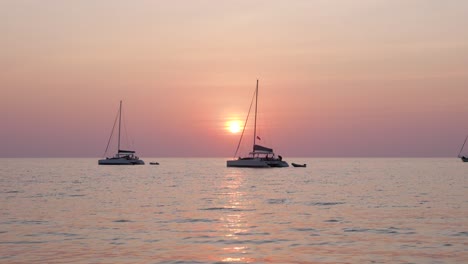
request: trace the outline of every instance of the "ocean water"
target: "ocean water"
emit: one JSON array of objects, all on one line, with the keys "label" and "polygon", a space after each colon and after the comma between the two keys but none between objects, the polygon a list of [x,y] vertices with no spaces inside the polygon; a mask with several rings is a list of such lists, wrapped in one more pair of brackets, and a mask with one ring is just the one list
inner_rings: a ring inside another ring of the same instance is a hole
[{"label": "ocean water", "polygon": [[97,166],[97,159],[0,159],[0,263],[468,263],[468,164],[454,158],[420,159],[349,158],[337,159],[313,158],[289,158],[288,162],[307,163],[308,168],[243,169],[225,167],[225,159],[215,158],[145,158],[145,162],[158,161],[160,166]]}]

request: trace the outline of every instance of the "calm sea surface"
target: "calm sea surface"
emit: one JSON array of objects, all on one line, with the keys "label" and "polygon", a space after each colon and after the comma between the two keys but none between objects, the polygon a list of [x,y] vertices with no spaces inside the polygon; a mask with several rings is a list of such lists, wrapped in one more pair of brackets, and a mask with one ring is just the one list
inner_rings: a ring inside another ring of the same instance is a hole
[{"label": "calm sea surface", "polygon": [[225,168],[225,159],[191,159],[145,158],[145,162],[158,161],[160,166],[97,166],[97,159],[0,159],[0,263],[468,263],[468,164],[456,159],[346,159],[290,158],[288,162],[307,163],[308,168],[247,169]]}]

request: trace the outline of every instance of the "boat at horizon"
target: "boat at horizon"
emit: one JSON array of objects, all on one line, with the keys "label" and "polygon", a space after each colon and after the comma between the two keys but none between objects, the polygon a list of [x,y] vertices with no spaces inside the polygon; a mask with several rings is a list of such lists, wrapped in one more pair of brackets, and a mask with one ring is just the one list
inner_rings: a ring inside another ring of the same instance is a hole
[{"label": "boat at horizon", "polygon": [[[251,151],[247,157],[240,157],[237,159],[232,160],[228,160],[226,164],[228,168],[229,167],[257,168],[285,167],[289,167],[289,164],[285,161],[283,161],[280,155],[276,156],[272,148],[265,147],[260,145],[256,144],[256,139],[259,138],[256,133],[257,120],[258,98],[258,81],[257,79],[254,98],[252,98],[251,107],[254,99],[255,99],[255,120],[254,125],[253,146],[252,153]],[[234,157],[236,157],[242,140],[245,129],[245,125],[244,125],[240,140]],[[250,106],[247,116],[245,124],[247,124],[248,119],[250,112],[251,108]]]},{"label": "boat at horizon", "polygon": [[306,164],[302,164],[292,163],[290,164],[294,167],[305,167],[308,165]]},{"label": "boat at horizon", "polygon": [[468,138],[468,135],[467,135],[463,144],[458,155],[459,158],[464,162],[468,162],[468,157],[463,156],[465,155],[461,156],[461,154],[463,151],[463,150]]},{"label": "boat at horizon", "polygon": [[[135,151],[131,150],[124,150],[120,149],[121,122],[122,106],[122,101],[120,101],[119,114],[118,140],[117,153],[112,157],[107,157],[104,159],[97,160],[99,165],[145,165],[144,161],[139,158],[139,157],[135,155]],[[116,120],[115,120],[113,128],[105,152],[107,152],[114,131]]]}]

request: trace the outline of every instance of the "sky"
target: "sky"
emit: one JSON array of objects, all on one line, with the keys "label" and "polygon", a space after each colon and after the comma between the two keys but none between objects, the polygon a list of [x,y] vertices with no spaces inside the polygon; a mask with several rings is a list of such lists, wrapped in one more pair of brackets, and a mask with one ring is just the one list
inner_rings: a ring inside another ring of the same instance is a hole
[{"label": "sky", "polygon": [[[101,0],[66,1],[0,0],[0,157],[103,157],[121,99],[125,126],[124,147],[134,149],[142,157],[233,157],[240,135],[229,131],[227,122],[234,121],[244,125],[257,78],[259,82],[258,125],[259,144],[274,148],[276,153],[287,157],[456,157],[468,131],[468,1],[458,0],[358,0],[241,0],[145,1]],[[252,122],[248,122],[242,147],[243,154],[250,150],[252,142]],[[115,145],[106,155],[114,155]]]}]

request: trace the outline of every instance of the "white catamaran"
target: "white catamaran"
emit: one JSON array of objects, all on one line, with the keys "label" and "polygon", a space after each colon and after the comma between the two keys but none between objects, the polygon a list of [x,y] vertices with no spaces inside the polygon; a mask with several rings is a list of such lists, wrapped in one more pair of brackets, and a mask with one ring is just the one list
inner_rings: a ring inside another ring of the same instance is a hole
[{"label": "white catamaran", "polygon": [[[237,167],[258,168],[281,167],[289,167],[289,164],[285,161],[283,161],[280,155],[276,156],[272,149],[256,144],[256,139],[258,138],[256,132],[257,115],[258,91],[258,81],[257,79],[255,94],[255,116],[253,142],[253,151],[249,153],[249,157],[240,157],[237,159],[227,161],[227,167]],[[238,145],[235,156],[236,157],[240,146],[245,129],[245,124]],[[247,124],[248,119],[250,112],[251,106],[245,122]]]},{"label": "white catamaran", "polygon": [[462,156],[461,154],[464,148],[466,141],[467,143],[468,136],[467,134],[467,137],[466,137],[464,142],[460,150],[458,157],[461,158],[462,161],[464,162],[468,162],[468,157]]},{"label": "white catamaran", "polygon": [[[139,159],[139,157],[135,155],[135,151],[129,150],[124,150],[120,149],[120,141],[121,123],[122,105],[122,101],[120,101],[119,114],[118,140],[118,144],[117,153],[112,157],[107,157],[106,159],[102,159],[98,161],[99,166],[100,165],[143,165],[145,164],[143,160]],[[106,152],[107,152],[113,133],[115,126],[115,122],[118,120],[115,120],[113,129],[106,148]]]}]

